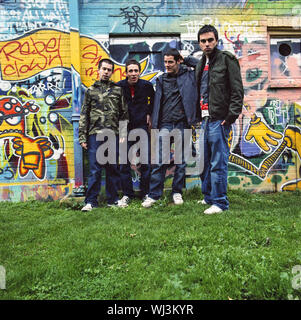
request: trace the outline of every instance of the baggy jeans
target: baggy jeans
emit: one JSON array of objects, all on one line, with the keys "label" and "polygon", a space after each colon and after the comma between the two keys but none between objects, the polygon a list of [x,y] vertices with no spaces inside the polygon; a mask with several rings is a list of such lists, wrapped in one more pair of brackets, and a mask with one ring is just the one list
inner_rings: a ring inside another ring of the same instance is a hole
[{"label": "baggy jeans", "polygon": [[[165,123],[161,125],[160,130],[164,130],[167,134],[174,129],[179,129],[181,133],[182,139],[182,160],[180,164],[176,164],[173,180],[172,187],[172,194],[178,193],[182,194],[182,190],[185,186],[185,171],[186,165],[184,157],[184,129],[188,128],[186,122],[180,122],[176,123]],[[162,158],[162,138],[159,141],[159,146],[158,150],[159,154],[159,163],[152,165],[152,168],[150,180],[150,188],[149,197],[153,199],[158,200],[162,196],[164,187],[165,176],[168,165],[163,163]]]},{"label": "baggy jeans", "polygon": [[231,125],[221,125],[222,120],[215,121],[203,121],[201,126],[205,129],[204,144],[204,170],[201,175],[202,187],[202,192],[204,196],[204,200],[209,204],[218,206],[223,210],[227,210],[229,207],[229,202],[227,196],[227,184],[228,168],[229,150],[230,152],[228,141]]}]

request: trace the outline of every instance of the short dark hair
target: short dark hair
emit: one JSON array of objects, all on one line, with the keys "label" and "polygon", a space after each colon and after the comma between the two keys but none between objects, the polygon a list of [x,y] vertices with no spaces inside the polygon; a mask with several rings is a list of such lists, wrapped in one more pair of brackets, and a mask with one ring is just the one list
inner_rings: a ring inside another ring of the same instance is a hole
[{"label": "short dark hair", "polygon": [[126,67],[126,71],[127,71],[127,67],[130,65],[137,65],[139,69],[139,73],[141,70],[141,66],[139,62],[134,59],[128,59],[126,62],[125,69]]},{"label": "short dark hair", "polygon": [[200,40],[200,35],[205,33],[212,32],[213,32],[215,37],[216,41],[218,40],[218,32],[214,26],[210,25],[204,25],[198,32],[198,43]]},{"label": "short dark hair", "polygon": [[107,58],[102,59],[100,60],[98,65],[98,69],[100,69],[102,65],[103,62],[104,64],[104,62],[109,64],[112,65],[112,71],[114,71],[114,62],[111,60]]},{"label": "short dark hair", "polygon": [[180,53],[177,49],[173,48],[172,48],[168,49],[168,50],[164,52],[164,56],[173,56],[175,60],[175,61],[179,61],[179,60],[181,57]]}]

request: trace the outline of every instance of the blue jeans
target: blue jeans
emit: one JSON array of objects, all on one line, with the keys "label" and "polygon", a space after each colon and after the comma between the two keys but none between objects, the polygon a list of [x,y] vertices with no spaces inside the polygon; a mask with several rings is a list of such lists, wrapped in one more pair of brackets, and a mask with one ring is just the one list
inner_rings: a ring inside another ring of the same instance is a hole
[{"label": "blue jeans", "polygon": [[227,210],[229,207],[229,202],[227,196],[227,183],[228,169],[229,149],[228,140],[231,126],[227,125],[221,125],[221,120],[211,122],[207,121],[207,123],[203,120],[202,125],[205,131],[204,142],[204,163],[205,165],[203,173],[201,174],[202,188],[202,192],[204,196],[204,200],[209,204],[218,206],[223,210]]},{"label": "blue jeans", "polygon": [[[141,164],[139,170],[141,174],[140,179],[140,195],[142,198],[147,194],[149,193],[150,166],[150,137],[145,126],[144,127],[139,129],[143,129],[147,132],[148,136],[148,163],[146,164]],[[126,164],[120,165],[120,172],[121,184],[122,190],[124,195],[128,196],[129,198],[133,198],[134,196],[133,184],[132,179],[130,161]],[[128,141],[128,151],[136,142],[132,141]]]},{"label": "blue jeans", "polygon": [[[184,129],[189,128],[185,122],[180,122],[175,124],[171,123],[165,123],[161,125],[160,130],[164,129],[170,132],[174,129],[179,129],[181,133],[182,141],[182,156],[181,163],[175,165],[175,169],[172,186],[172,194],[178,193],[182,194],[182,190],[185,186],[185,172],[186,164],[184,158]],[[162,140],[160,137],[158,150],[159,154],[159,163],[153,165],[152,168],[150,180],[150,188],[149,197],[153,199],[157,200],[161,197],[163,193],[165,177],[167,168],[168,168],[168,164],[164,164],[162,160]]]},{"label": "blue jeans", "polygon": [[[101,177],[102,169],[105,168],[106,178],[105,187],[106,191],[106,195],[108,204],[112,204],[118,201],[118,187],[120,175],[119,176],[118,164],[110,164],[108,163],[101,165],[97,162],[96,155],[97,150],[100,145],[104,143],[104,141],[96,141],[96,134],[94,134],[89,136],[88,141],[88,149],[89,167],[90,171],[88,179],[88,186],[86,194],[85,203],[90,203],[94,207],[98,207],[98,195],[101,189]],[[116,157],[118,157],[118,142],[120,141],[116,138]]]}]

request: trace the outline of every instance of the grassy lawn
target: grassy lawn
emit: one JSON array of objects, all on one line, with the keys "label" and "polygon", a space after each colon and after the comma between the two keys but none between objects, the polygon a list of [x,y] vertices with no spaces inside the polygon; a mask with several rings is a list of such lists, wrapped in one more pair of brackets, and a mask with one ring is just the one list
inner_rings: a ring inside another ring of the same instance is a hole
[{"label": "grassy lawn", "polygon": [[123,209],[101,207],[89,213],[82,213],[80,209],[82,204],[75,201],[61,203],[32,201],[21,203],[1,202],[0,213],[0,265],[6,268],[6,290],[0,290],[0,299],[138,299],[179,299],[183,300],[232,299],[301,299],[301,289],[293,289],[292,282],[295,277],[292,271],[293,266],[301,265],[301,193],[253,194],[242,191],[229,191],[230,210],[221,214],[207,216],[202,213],[206,207],[197,204],[197,200],[201,199],[200,190],[194,189],[184,193],[185,204],[181,206],[172,205],[169,193],[151,209],[143,209],[138,200],[131,203],[130,207]]}]

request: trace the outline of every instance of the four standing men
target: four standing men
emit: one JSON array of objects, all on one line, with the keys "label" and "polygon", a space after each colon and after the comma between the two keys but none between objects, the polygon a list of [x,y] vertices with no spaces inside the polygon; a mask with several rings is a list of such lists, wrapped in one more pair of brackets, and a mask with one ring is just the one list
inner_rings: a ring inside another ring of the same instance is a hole
[{"label": "four standing men", "polygon": [[[129,129],[140,128],[146,130],[150,128],[150,116],[152,112],[152,127],[168,134],[174,129],[178,129],[183,138],[184,130],[197,122],[200,112],[204,131],[204,155],[205,169],[201,176],[204,199],[200,203],[212,205],[203,213],[208,214],[218,213],[228,209],[229,203],[227,196],[227,181],[229,150],[228,139],[232,124],[238,117],[241,112],[243,103],[243,87],[238,60],[231,53],[217,49],[218,39],[218,32],[213,26],[205,25],[199,30],[198,41],[203,54],[202,58],[197,64],[191,59],[184,59],[185,63],[195,66],[195,72],[181,65],[182,57],[176,49],[171,49],[163,55],[166,72],[157,79],[153,112],[152,107],[153,90],[150,83],[139,79],[140,71],[140,64],[134,60],[129,61],[126,66],[127,79],[119,82],[124,92],[109,79],[113,71],[113,65],[108,60],[100,64],[100,79],[87,91],[81,114],[79,130],[79,141],[84,149],[88,147],[90,166],[90,173],[86,198],[86,206],[81,210],[88,211],[97,206],[97,196],[100,190],[101,177],[99,173],[101,169],[96,160],[96,151],[100,143],[96,143],[96,135],[97,129],[108,128],[118,131],[118,120],[128,120],[127,107],[125,101],[129,104],[130,124]],[[126,207],[133,194],[129,164],[122,165],[120,170],[122,186],[124,196],[119,202],[117,193],[118,187],[117,181],[119,172],[116,165],[106,164],[106,188],[108,203]],[[143,195],[148,194],[142,204],[143,207],[150,207],[162,196],[167,165],[162,162],[162,144],[160,140],[159,147],[159,162],[153,165],[149,185],[148,180],[149,164],[145,168],[145,175],[140,185]],[[182,153],[182,162],[176,165],[172,187],[173,200],[175,204],[183,204],[182,189],[185,183],[185,161]],[[103,121],[108,115],[108,121]],[[182,138],[182,151],[184,149]],[[146,96],[148,100],[145,106]]]}]

